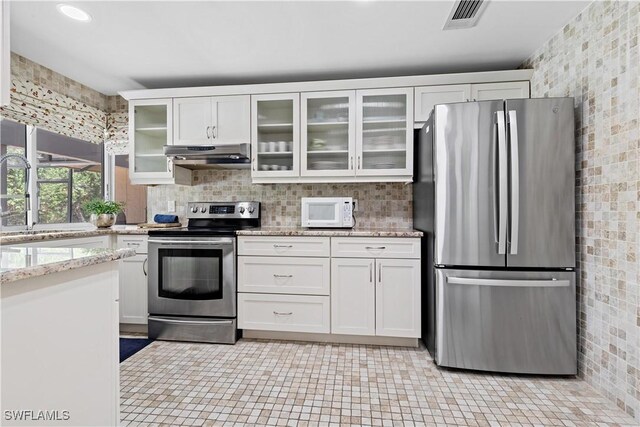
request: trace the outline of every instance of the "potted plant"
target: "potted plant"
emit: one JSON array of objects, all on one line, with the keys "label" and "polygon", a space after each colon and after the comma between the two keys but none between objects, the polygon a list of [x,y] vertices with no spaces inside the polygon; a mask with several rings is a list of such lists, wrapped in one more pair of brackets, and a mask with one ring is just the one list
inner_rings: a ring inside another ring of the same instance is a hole
[{"label": "potted plant", "polygon": [[96,227],[103,228],[111,227],[115,222],[118,213],[122,212],[124,204],[118,202],[99,199],[94,199],[84,205],[86,211],[87,211],[91,214],[90,218],[90,222],[96,226]]}]

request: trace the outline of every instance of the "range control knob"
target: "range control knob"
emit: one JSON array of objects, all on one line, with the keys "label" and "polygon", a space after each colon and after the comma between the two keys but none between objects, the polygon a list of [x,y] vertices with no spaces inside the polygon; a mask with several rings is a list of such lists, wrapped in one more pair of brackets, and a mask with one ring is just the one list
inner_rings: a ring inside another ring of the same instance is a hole
[{"label": "range control knob", "polygon": [[201,207],[200,212],[202,213],[206,213],[206,209],[207,211],[206,207]]},{"label": "range control knob", "polygon": [[253,214],[255,210],[256,209],[252,206],[249,206],[248,211],[251,214]]},{"label": "range control knob", "polygon": [[244,207],[240,207],[239,210],[240,214],[243,214],[245,212],[245,208]]},{"label": "range control knob", "polygon": [[193,206],[191,209],[192,214],[193,213],[197,213],[198,212],[198,208],[197,206]]}]

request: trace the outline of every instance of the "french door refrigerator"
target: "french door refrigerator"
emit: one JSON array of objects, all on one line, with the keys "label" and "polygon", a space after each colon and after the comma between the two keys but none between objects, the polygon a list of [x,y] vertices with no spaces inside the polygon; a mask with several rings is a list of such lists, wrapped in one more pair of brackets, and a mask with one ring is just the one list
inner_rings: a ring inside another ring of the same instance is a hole
[{"label": "french door refrigerator", "polygon": [[576,374],[575,226],[574,187],[575,183],[573,98],[543,98],[457,103],[436,106],[428,122],[420,132],[417,146],[414,191],[414,226],[426,232],[427,254],[426,294],[425,340],[438,365],[478,370],[536,374]]}]

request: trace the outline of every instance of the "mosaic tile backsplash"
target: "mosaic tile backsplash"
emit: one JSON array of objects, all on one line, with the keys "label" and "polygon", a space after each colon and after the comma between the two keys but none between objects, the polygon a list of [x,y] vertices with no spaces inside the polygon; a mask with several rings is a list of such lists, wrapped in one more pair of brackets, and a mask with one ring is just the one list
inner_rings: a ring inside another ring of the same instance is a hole
[{"label": "mosaic tile backsplash", "polygon": [[559,96],[575,97],[576,115],[576,167],[579,346],[579,375],[640,422],[640,125],[640,49],[638,41],[640,29],[640,3],[621,1],[595,1],[534,54],[522,67],[535,69],[531,84],[532,97]]},{"label": "mosaic tile backsplash", "polygon": [[320,184],[270,184],[252,185],[250,170],[203,170],[193,172],[194,186],[157,186],[148,188],[147,193],[149,221],[157,213],[166,213],[167,201],[176,200],[177,214],[182,222],[186,223],[186,204],[190,201],[222,201],[253,200],[262,202],[262,226],[300,226],[300,198],[318,196],[330,197],[335,196],[350,196],[358,199],[359,210],[355,215],[357,222],[355,227],[380,228],[412,228],[412,186],[400,183]]}]

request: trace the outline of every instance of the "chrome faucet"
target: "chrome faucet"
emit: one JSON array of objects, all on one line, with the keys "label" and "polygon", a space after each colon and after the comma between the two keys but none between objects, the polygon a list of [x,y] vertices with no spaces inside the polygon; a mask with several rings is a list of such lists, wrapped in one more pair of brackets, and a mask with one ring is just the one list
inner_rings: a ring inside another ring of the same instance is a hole
[{"label": "chrome faucet", "polygon": [[[25,167],[26,181],[26,190],[24,195],[25,201],[25,212],[27,215],[26,223],[27,221],[27,230],[31,231],[34,224],[36,223],[32,223],[28,214],[30,210],[30,196],[29,192],[30,182],[30,173],[31,165],[25,156],[18,154],[11,153],[0,156],[0,166],[4,163],[10,159],[15,159],[19,160],[23,163]],[[5,216],[9,213],[0,211],[0,218]]]}]

